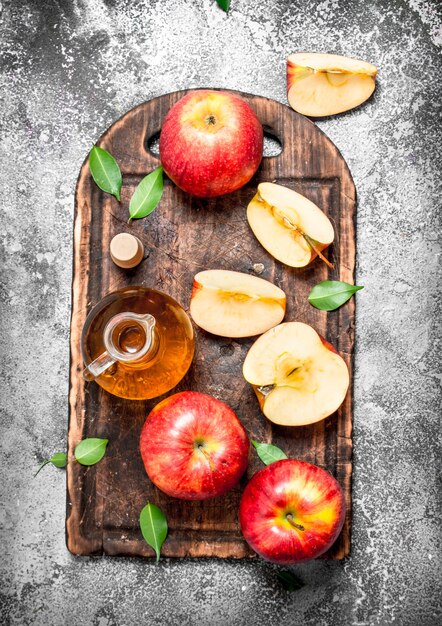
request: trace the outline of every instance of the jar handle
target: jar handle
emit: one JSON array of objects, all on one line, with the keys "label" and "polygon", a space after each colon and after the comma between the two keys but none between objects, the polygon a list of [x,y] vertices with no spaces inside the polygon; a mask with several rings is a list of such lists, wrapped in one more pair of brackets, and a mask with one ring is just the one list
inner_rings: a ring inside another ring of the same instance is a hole
[{"label": "jar handle", "polygon": [[83,376],[84,380],[89,381],[95,380],[99,376],[117,361],[106,351],[105,351],[86,367],[83,371]]}]

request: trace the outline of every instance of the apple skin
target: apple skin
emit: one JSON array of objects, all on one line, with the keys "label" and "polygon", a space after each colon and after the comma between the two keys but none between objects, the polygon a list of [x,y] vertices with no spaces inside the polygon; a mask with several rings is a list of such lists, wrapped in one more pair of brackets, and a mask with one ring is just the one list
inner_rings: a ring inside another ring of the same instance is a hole
[{"label": "apple skin", "polygon": [[339,353],[335,347],[323,337],[320,334],[319,337],[323,345],[330,351],[334,353],[339,355]]},{"label": "apple skin", "polygon": [[[342,490],[338,482],[325,470],[309,463],[297,460],[286,459],[272,463],[256,473],[246,487],[241,500],[239,514],[241,529],[245,539],[252,549],[265,559],[278,564],[290,565],[319,557],[330,548],[337,538],[343,526],[345,515],[345,502]],[[303,530],[293,527],[286,517],[290,512],[293,516],[292,522],[302,526]]]},{"label": "apple skin", "polygon": [[196,197],[213,197],[233,192],[246,184],[255,173],[262,159],[263,139],[263,128],[252,108],[239,96],[220,91],[198,90],[187,94],[171,108],[164,121],[160,136],[160,158],[164,170],[169,177],[179,188]]},{"label": "apple skin", "polygon": [[203,287],[198,281],[194,278],[192,286],[191,297],[191,301]]},{"label": "apple skin", "polygon": [[161,490],[170,496],[188,500],[202,500],[223,495],[237,484],[248,466],[249,441],[246,431],[236,415],[229,406],[209,395],[198,392],[187,391],[172,395],[155,406],[148,416],[142,430],[140,438],[140,450],[146,471],[152,482]]}]

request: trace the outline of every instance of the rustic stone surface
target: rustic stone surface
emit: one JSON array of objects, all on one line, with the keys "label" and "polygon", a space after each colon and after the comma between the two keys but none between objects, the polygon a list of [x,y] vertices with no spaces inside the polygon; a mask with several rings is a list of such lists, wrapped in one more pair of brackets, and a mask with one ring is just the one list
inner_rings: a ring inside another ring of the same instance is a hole
[{"label": "rustic stone surface", "polygon": [[[232,0],[232,12],[226,17],[213,0],[84,0],[49,2],[3,0],[0,4],[0,39],[2,114],[0,122],[2,190],[1,385],[1,603],[1,624],[75,624],[107,626],[133,623],[243,625],[307,624],[312,626],[401,624],[427,626],[440,622],[440,511],[438,386],[440,349],[435,342],[441,300],[437,296],[437,236],[441,189],[438,171],[441,14],[438,1],[400,0],[384,3],[374,0],[294,0]],[[74,559],[66,550],[64,540],[65,484],[63,471],[47,466],[34,482],[31,474],[39,461],[66,444],[73,193],[77,173],[92,144],[117,117],[141,101],[181,88],[215,86],[241,90],[285,101],[285,56],[302,49],[348,53],[380,66],[379,83],[374,98],[358,110],[318,123],[341,150],[352,171],[358,193],[358,282],[366,287],[357,297],[354,441],[353,555],[343,563],[315,562],[294,568],[307,585],[294,595],[283,592],[275,579],[276,568],[263,562],[163,561],[157,566],[141,560],[106,558]]]}]

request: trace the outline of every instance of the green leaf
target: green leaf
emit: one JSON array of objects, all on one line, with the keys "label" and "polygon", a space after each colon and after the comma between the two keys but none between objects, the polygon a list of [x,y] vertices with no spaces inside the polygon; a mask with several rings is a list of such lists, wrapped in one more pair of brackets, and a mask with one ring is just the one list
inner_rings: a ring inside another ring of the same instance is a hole
[{"label": "green leaf", "polygon": [[92,438],[88,438],[83,440],[76,446],[74,455],[76,460],[81,464],[87,466],[94,465],[102,459],[105,453],[108,442],[108,439]]},{"label": "green leaf", "polygon": [[168,531],[168,526],[166,518],[163,512],[155,504],[147,503],[140,513],[140,527],[143,537],[147,544],[153,548],[156,554],[156,560],[159,561],[161,548],[166,538]]},{"label": "green leaf", "polygon": [[115,196],[118,201],[120,201],[120,193],[122,185],[122,176],[118,164],[112,155],[105,150],[95,145],[89,155],[89,166],[91,174],[95,182],[100,189]]},{"label": "green leaf", "polygon": [[363,286],[352,285],[345,282],[337,281],[323,281],[313,287],[310,293],[308,299],[311,305],[320,310],[331,311],[338,308],[350,299],[353,294],[363,288]]},{"label": "green leaf", "polygon": [[218,5],[227,13],[230,7],[230,0],[216,0]]},{"label": "green leaf", "polygon": [[50,463],[54,465],[55,467],[60,468],[64,468],[67,463],[67,457],[66,453],[56,453],[49,459],[44,460],[34,475],[34,479],[44,466]]},{"label": "green leaf", "polygon": [[251,440],[252,444],[255,448],[259,457],[264,464],[268,465],[276,461],[289,458],[282,450],[276,446],[272,444],[268,444],[256,442],[255,440]]},{"label": "green leaf", "polygon": [[137,219],[145,217],[151,213],[157,206],[163,194],[163,168],[160,166],[144,177],[138,185],[131,199],[129,207],[129,214],[132,219]]},{"label": "green leaf", "polygon": [[58,468],[62,468],[66,467],[67,463],[67,457],[66,453],[55,453],[50,459],[50,461],[54,466]]},{"label": "green leaf", "polygon": [[293,592],[298,590],[302,588],[304,584],[297,576],[290,571],[282,571],[277,573],[277,577],[286,591]]}]

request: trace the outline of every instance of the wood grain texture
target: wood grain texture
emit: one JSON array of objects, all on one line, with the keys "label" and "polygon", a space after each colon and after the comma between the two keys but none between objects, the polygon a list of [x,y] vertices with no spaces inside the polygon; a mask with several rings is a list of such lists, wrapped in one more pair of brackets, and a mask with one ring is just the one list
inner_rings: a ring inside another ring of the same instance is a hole
[{"label": "wood grain texture", "polygon": [[[95,187],[85,161],[78,180],[75,202],[73,283],[67,484],[67,546],[76,555],[95,554],[153,556],[153,552],[143,541],[138,525],[139,513],[148,500],[160,506],[167,515],[170,531],[161,553],[170,557],[249,557],[254,555],[242,539],[237,518],[239,499],[247,479],[263,466],[252,450],[248,472],[237,489],[220,498],[204,502],[186,502],[170,498],[153,487],[145,473],[138,448],[140,430],[150,409],[159,401],[135,402],[111,396],[94,383],[84,383],[81,373],[83,366],[80,348],[81,331],[88,312],[105,294],[127,285],[149,286],[170,294],[188,310],[193,276],[200,269],[219,268],[253,273],[253,265],[261,262],[265,268],[261,276],[277,284],[287,293],[287,321],[302,321],[310,324],[340,351],[351,371],[354,340],[354,298],[334,313],[319,312],[308,303],[307,296],[313,285],[326,278],[354,282],[355,236],[354,225],[355,189],[348,167],[334,144],[310,121],[284,105],[262,97],[241,94],[255,110],[267,134],[278,138],[283,148],[279,156],[264,158],[259,170],[247,186],[229,196],[208,200],[190,198],[166,179],[163,198],[157,210],[148,218],[127,224],[129,199],[141,178],[160,164],[149,148],[151,138],[156,136],[170,107],[187,92],[175,92],[144,103],[124,115],[101,138],[98,144],[115,155],[124,176],[120,203]],[[307,427],[293,428],[273,426],[262,414],[252,388],[242,379],[241,366],[253,339],[232,340],[215,337],[196,328],[196,356],[188,374],[173,392],[190,389],[209,393],[227,402],[236,411],[252,439],[278,444],[290,457],[312,462],[329,470],[343,485],[348,512],[342,534],[325,557],[339,559],[349,554],[351,521],[352,389],[338,412],[322,422]],[[276,261],[258,244],[246,222],[246,208],[260,181],[276,181],[306,195],[327,214],[335,226],[336,238],[328,253],[336,268],[331,272],[318,258],[307,268],[292,269]],[[136,268],[127,272],[114,265],[109,256],[109,241],[118,232],[131,232],[142,240],[150,256]],[[74,461],[74,445],[87,436],[107,437],[110,441],[105,458],[95,466],[85,468]]]}]

